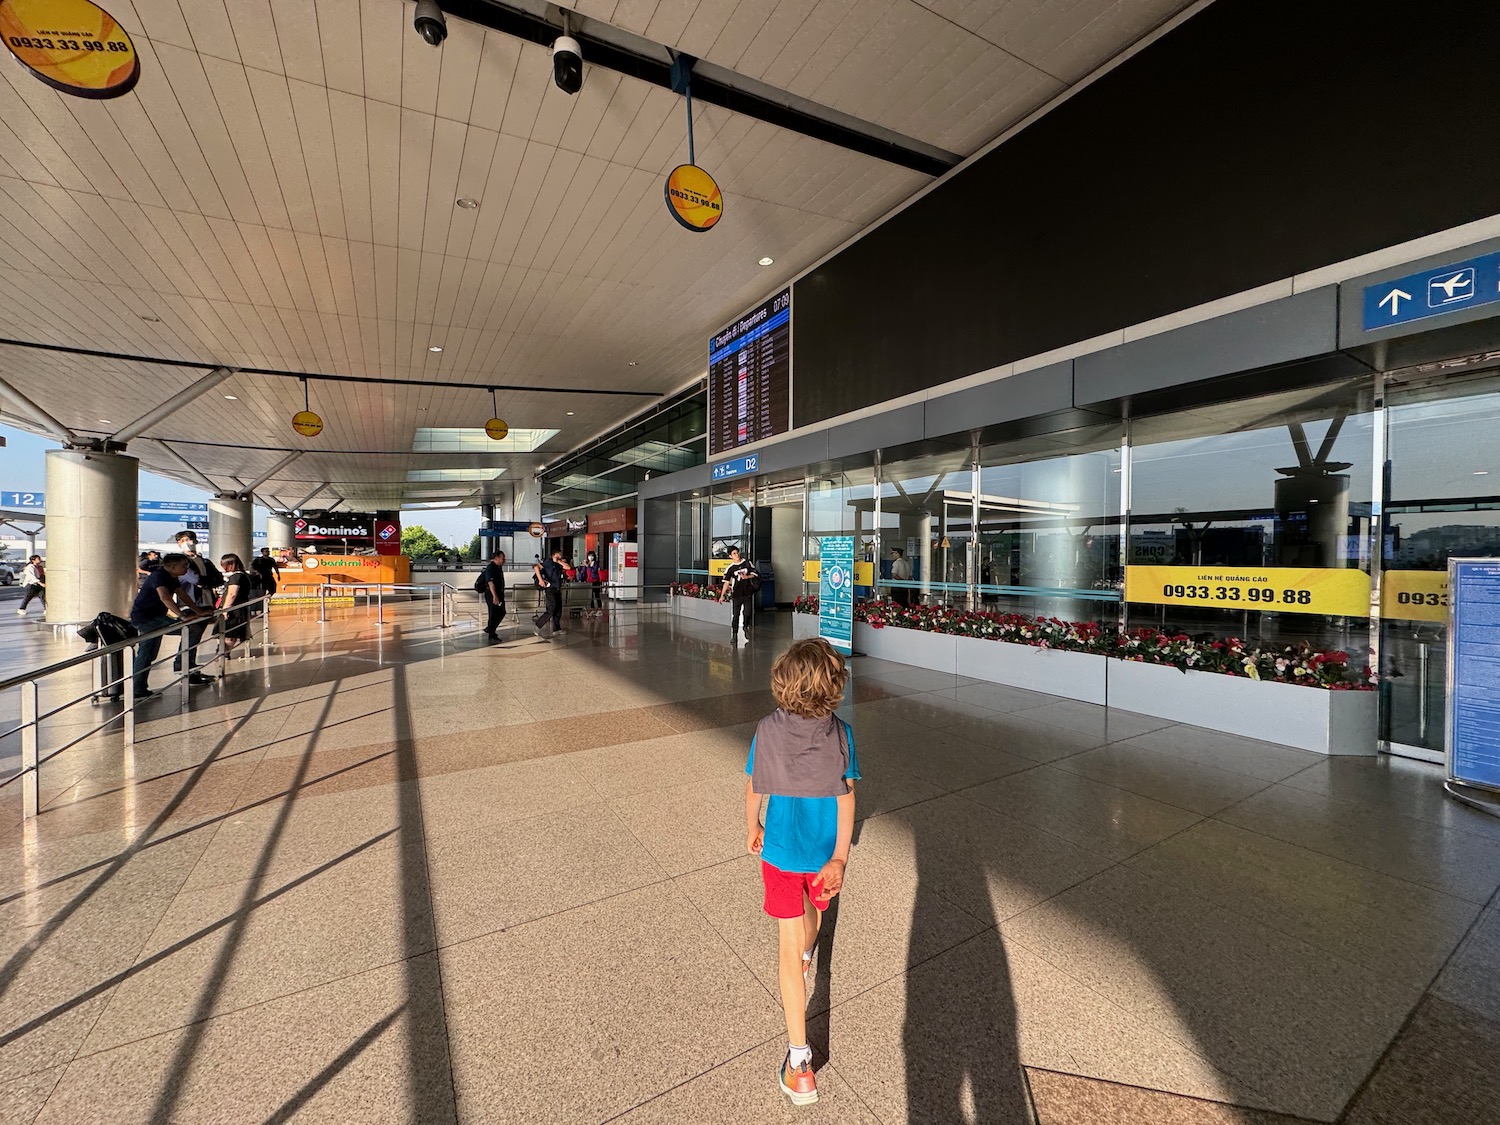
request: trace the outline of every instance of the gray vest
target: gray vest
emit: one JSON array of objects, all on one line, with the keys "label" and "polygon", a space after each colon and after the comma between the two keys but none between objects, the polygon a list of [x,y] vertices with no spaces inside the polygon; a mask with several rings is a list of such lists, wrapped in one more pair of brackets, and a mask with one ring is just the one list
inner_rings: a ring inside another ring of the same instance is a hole
[{"label": "gray vest", "polygon": [[793,714],[782,708],[760,721],[755,734],[752,785],[753,793],[795,797],[838,797],[850,792],[844,776],[849,767],[848,734],[844,723],[836,717],[812,718]]}]

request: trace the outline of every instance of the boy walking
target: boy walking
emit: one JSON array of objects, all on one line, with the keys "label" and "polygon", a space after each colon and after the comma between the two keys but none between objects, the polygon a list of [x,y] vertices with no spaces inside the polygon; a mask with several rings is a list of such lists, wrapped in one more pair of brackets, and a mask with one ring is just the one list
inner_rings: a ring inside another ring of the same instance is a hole
[{"label": "boy walking", "polygon": [[[855,811],[853,782],[860,777],[851,727],[833,714],[843,697],[849,671],[843,659],[825,640],[809,639],[796,642],[771,666],[771,688],[779,708],[758,723],[746,767],[747,849],[761,856],[765,912],[778,922],[780,986],[788,1036],[788,1052],[780,1068],[779,1086],[796,1106],[817,1101],[816,1082],[806,1032],[806,1010],[815,949],[824,910],[842,887],[852,839]],[[761,796],[768,796],[763,829],[760,820]]]}]

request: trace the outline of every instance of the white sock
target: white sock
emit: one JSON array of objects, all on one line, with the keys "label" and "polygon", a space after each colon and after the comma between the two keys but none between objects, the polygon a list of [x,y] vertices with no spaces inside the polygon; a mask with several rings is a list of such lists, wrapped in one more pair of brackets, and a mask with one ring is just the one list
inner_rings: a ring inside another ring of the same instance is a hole
[{"label": "white sock", "polygon": [[810,1047],[806,1045],[802,1046],[789,1045],[789,1068],[794,1069],[805,1064],[811,1065],[812,1053]]}]

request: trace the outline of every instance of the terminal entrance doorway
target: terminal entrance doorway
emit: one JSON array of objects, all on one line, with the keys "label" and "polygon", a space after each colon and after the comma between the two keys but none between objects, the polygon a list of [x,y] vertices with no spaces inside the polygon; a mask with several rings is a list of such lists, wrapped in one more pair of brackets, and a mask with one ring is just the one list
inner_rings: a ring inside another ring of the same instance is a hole
[{"label": "terminal entrance doorway", "polygon": [[1435,364],[1433,369],[1390,373],[1385,382],[1385,492],[1382,523],[1382,575],[1378,635],[1381,748],[1399,754],[1441,762],[1446,749],[1444,725],[1447,690],[1447,564],[1450,557],[1500,557],[1500,373],[1493,369],[1473,372]]}]

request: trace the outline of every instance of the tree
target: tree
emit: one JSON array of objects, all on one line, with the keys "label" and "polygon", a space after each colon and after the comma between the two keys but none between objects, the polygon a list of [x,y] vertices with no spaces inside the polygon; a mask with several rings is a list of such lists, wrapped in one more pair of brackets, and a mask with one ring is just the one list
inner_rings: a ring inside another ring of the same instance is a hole
[{"label": "tree", "polygon": [[403,526],[401,538],[402,551],[413,559],[430,559],[447,550],[438,537],[420,525]]},{"label": "tree", "polygon": [[480,536],[476,533],[470,542],[465,554],[466,559],[472,561],[480,561],[481,543]]}]

